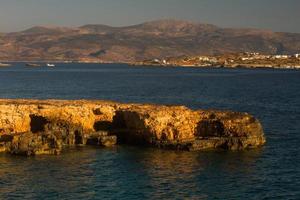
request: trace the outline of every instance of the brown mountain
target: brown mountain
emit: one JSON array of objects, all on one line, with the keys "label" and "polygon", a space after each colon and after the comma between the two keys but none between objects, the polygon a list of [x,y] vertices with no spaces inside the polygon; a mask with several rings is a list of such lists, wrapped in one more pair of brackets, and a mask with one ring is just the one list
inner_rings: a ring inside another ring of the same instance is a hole
[{"label": "brown mountain", "polygon": [[0,34],[0,60],[27,61],[45,61],[45,60],[58,61],[68,60],[79,61],[129,62],[155,58],[172,57],[187,55],[191,56],[200,54],[211,55],[248,51],[257,52],[268,54],[291,54],[300,52],[300,33],[288,33],[274,32],[266,30],[252,29],[238,29],[222,28],[208,24],[202,24],[173,20],[159,20],[132,26],[124,27],[112,27],[104,25],[87,25],[76,28],[52,27],[34,27],[21,32],[7,33]]}]

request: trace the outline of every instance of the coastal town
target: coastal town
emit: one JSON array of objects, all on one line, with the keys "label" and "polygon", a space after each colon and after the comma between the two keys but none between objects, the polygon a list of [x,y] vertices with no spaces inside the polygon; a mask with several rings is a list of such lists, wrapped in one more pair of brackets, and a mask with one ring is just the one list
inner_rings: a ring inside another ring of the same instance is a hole
[{"label": "coastal town", "polygon": [[284,55],[286,54],[270,55],[262,54],[255,52],[246,52],[242,53],[237,53],[229,54],[214,56],[185,56],[175,57],[160,59],[147,60],[140,62],[134,63],[134,65],[139,65],[162,66],[171,66],[194,67],[215,67],[238,68],[270,68],[293,69],[300,69],[300,54]]},{"label": "coastal town", "polygon": [[[300,69],[300,53],[296,54],[277,54],[273,55],[263,54],[255,52],[244,52],[242,53],[234,53],[221,55],[211,56],[204,55],[194,56],[184,56],[174,57],[160,58],[150,59],[142,61],[132,62],[110,62],[94,59],[73,60],[69,61],[57,61],[54,63],[96,63],[100,64],[117,63],[121,63],[128,64],[134,66],[158,66],[165,67],[169,66],[178,67],[191,67],[226,68],[264,68],[287,69]],[[56,64],[52,64],[41,62],[28,63],[24,61],[26,67],[42,67],[40,66],[54,67]],[[0,67],[10,67],[14,62],[5,61],[0,63]]]}]

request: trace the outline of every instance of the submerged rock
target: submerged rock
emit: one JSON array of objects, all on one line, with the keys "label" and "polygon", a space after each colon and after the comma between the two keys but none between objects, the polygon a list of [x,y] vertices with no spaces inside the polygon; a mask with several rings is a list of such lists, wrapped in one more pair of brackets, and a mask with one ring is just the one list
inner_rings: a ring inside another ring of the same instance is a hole
[{"label": "submerged rock", "polygon": [[77,145],[92,145],[106,147],[112,146],[116,144],[130,144],[182,150],[198,150],[219,148],[233,150],[237,150],[257,147],[265,143],[264,133],[260,122],[252,116],[246,113],[242,113],[226,111],[215,111],[191,110],[183,106],[171,106],[128,104],[100,101],[82,101],[44,100],[0,100],[0,150],[14,154],[27,155],[50,154],[59,154],[65,147]]}]

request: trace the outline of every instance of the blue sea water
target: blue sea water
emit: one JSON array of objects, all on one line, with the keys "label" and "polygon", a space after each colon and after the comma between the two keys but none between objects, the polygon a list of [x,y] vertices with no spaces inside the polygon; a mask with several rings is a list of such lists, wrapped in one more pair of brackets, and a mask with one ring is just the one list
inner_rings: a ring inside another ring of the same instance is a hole
[{"label": "blue sea water", "polygon": [[0,199],[160,199],[300,199],[300,71],[263,69],[215,69],[142,67],[113,64],[60,64],[54,68],[31,68],[17,62],[13,67],[0,68],[0,98],[73,99],[102,99],[129,102],[169,104],[182,104],[194,109],[213,109],[232,110],[251,113],[261,121],[264,127],[267,143],[264,147],[252,150],[238,151],[221,151],[183,152],[141,148],[126,146],[105,149],[97,148],[87,148],[71,149],[59,156],[15,157],[0,153]]}]

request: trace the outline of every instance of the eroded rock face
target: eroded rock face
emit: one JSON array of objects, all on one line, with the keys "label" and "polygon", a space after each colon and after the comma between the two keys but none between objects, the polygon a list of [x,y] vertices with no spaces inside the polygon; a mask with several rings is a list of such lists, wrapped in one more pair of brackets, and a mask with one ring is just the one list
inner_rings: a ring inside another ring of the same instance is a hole
[{"label": "eroded rock face", "polygon": [[150,145],[162,148],[168,148],[186,150],[198,150],[212,148],[219,148],[235,150],[255,147],[265,144],[265,139],[262,127],[259,121],[252,116],[246,113],[211,111],[192,111],[184,107],[148,106],[136,107],[117,111],[113,121],[116,133],[122,142],[127,143]]},{"label": "eroded rock face", "polygon": [[193,140],[195,136],[194,135],[195,130],[200,117],[197,113],[186,108],[187,107],[179,106],[170,107],[164,106],[154,106],[149,105],[145,106],[137,106],[126,109],[117,110],[115,115],[113,119],[113,129],[117,131],[118,137],[126,142],[132,143],[147,144],[152,143],[154,140],[159,141],[178,141]]},{"label": "eroded rock face", "polygon": [[182,106],[162,106],[156,105],[122,104],[113,102],[99,101],[93,101],[31,100],[0,100],[0,152],[5,151],[14,154],[28,155],[49,154],[59,154],[65,146],[84,145],[92,145],[108,147],[117,144],[132,144],[184,150],[198,150],[210,148],[237,149],[253,148],[264,144],[265,140],[262,127],[258,120],[246,113],[229,112],[219,111],[194,111]]},{"label": "eroded rock face", "polygon": [[29,156],[33,155],[50,154],[60,154],[62,147],[62,140],[58,138],[55,134],[39,134],[28,132],[29,133],[24,133],[16,135],[13,136],[13,140],[8,145],[8,152],[12,154],[21,155],[25,155]]}]

